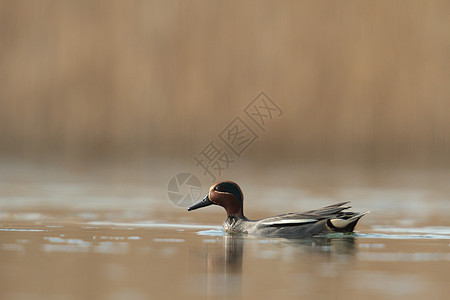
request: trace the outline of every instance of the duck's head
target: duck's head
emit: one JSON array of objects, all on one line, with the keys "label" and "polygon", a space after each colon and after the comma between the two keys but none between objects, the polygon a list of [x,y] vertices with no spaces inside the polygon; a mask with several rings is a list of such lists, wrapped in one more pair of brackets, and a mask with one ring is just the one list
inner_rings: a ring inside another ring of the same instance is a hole
[{"label": "duck's head", "polygon": [[239,186],[235,182],[229,181],[223,181],[215,184],[211,186],[208,193],[204,199],[196,204],[188,208],[188,211],[194,210],[199,208],[208,206],[213,204],[218,205],[224,207],[227,212],[228,216],[243,216],[243,194]]}]

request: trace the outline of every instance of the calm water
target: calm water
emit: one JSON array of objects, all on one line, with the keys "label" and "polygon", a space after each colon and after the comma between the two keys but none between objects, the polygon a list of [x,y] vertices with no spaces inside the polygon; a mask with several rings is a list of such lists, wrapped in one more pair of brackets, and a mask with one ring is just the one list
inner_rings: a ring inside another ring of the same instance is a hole
[{"label": "calm water", "polygon": [[[352,200],[354,210],[372,210],[360,222],[354,235],[338,235],[307,240],[266,239],[224,234],[220,226],[226,216],[219,207],[211,207],[189,213],[171,203],[165,194],[167,179],[163,176],[149,175],[143,180],[142,172],[134,177],[118,172],[87,173],[83,170],[64,171],[39,169],[22,166],[5,166],[0,177],[0,299],[199,299],[214,298],[271,299],[276,298],[360,299],[448,299],[450,292],[450,202],[448,172],[398,173],[394,175],[370,176],[371,180],[361,180],[361,176],[348,175],[356,180],[342,182],[320,169],[309,181],[300,175],[298,180],[304,183],[295,186],[294,181],[272,186],[255,182],[247,182],[243,188],[246,195],[246,213],[253,219],[285,212],[310,209],[344,200]],[[321,177],[331,183],[325,187],[317,182]]]}]

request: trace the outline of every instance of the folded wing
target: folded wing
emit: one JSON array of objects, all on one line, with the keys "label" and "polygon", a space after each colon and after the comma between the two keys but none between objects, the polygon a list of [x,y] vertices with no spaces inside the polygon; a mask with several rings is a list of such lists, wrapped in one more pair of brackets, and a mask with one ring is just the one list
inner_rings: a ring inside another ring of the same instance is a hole
[{"label": "folded wing", "polygon": [[351,206],[344,206],[350,202],[342,202],[314,210],[307,211],[302,213],[289,213],[276,216],[261,220],[263,225],[268,226],[299,226],[314,223],[326,219],[330,221],[332,226],[338,228],[348,228],[350,224],[356,223],[365,213],[343,212]]}]

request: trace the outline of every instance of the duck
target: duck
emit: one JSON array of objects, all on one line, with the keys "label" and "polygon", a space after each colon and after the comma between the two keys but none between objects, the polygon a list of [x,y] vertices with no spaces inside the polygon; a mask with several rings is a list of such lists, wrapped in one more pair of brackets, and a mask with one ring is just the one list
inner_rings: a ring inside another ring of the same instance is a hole
[{"label": "duck", "polygon": [[350,201],[342,202],[323,207],[318,209],[301,212],[288,213],[257,220],[250,220],[244,214],[243,206],[244,200],[242,191],[238,184],[232,181],[223,181],[215,183],[211,186],[208,193],[202,200],[188,208],[188,212],[194,210],[212,205],[217,205],[222,207],[226,210],[227,218],[223,224],[224,231],[228,233],[239,233],[257,236],[287,238],[304,238],[313,237],[335,233],[351,233],[360,219],[370,211],[361,213],[357,212],[344,211],[352,207],[347,205]]}]

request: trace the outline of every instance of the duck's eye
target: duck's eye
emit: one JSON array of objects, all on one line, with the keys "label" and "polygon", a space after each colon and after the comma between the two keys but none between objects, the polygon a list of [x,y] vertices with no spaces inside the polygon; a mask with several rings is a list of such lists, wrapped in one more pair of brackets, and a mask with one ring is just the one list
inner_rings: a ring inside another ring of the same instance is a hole
[{"label": "duck's eye", "polygon": [[218,186],[216,186],[215,189],[216,191],[220,191],[220,187]]}]

